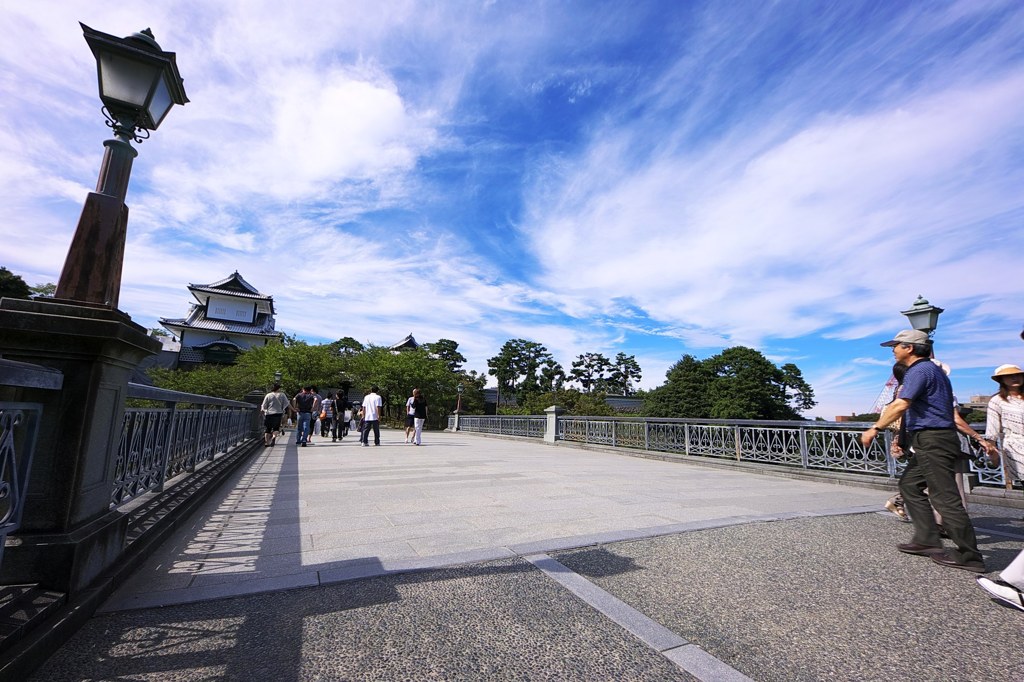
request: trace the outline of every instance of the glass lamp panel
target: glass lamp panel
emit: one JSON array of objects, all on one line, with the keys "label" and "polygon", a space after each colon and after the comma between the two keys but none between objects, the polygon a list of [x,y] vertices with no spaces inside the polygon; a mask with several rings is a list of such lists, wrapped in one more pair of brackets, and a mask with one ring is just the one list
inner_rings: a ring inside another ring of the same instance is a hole
[{"label": "glass lamp panel", "polygon": [[148,113],[151,119],[153,129],[157,128],[174,103],[171,96],[165,75],[162,74],[155,86],[153,94],[148,107]]},{"label": "glass lamp panel", "polygon": [[108,99],[140,110],[145,107],[146,101],[155,79],[160,76],[160,68],[152,65],[138,62],[110,52],[102,52],[99,59],[100,75],[100,89],[101,99],[109,105]]}]

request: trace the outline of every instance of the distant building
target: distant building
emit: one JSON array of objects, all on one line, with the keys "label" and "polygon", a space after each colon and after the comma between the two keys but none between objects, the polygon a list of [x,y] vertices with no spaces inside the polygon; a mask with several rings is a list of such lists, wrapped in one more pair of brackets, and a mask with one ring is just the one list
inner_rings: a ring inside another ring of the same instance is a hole
[{"label": "distant building", "polygon": [[987,409],[988,403],[992,396],[982,395],[971,396],[968,402],[961,404],[961,407],[964,408],[983,411]]},{"label": "distant building", "polygon": [[241,351],[279,341],[283,335],[275,331],[275,312],[272,297],[262,294],[236,271],[224,280],[208,284],[188,284],[188,291],[196,298],[186,318],[159,320],[160,324],[177,337],[180,347],[177,363],[177,368],[187,368],[202,364],[233,364]]},{"label": "distant building", "polygon": [[416,341],[411,333],[405,337],[405,338],[389,347],[389,350],[394,351],[413,350],[419,348],[420,344]]}]

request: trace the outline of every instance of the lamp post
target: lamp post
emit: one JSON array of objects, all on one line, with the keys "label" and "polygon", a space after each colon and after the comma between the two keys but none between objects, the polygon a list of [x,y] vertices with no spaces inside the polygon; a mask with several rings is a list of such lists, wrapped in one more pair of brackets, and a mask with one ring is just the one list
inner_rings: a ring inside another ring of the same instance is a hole
[{"label": "lamp post", "polygon": [[282,372],[277,370],[274,374],[274,382],[277,386],[281,384],[282,376]]},{"label": "lamp post", "polygon": [[114,138],[104,141],[105,151],[95,192],[88,195],[55,291],[55,298],[117,309],[126,235],[128,209],[124,202],[133,161],[137,154],[130,141],[141,142],[156,130],[174,104],[183,105],[188,102],[173,53],[162,51],[149,28],[126,38],[118,38],[81,25],[86,40],[96,59],[99,84],[99,94],[108,126],[113,129]]},{"label": "lamp post", "polygon": [[464,390],[464,386],[460,383],[457,387],[457,402],[456,413],[461,413],[461,401]]},{"label": "lamp post", "polygon": [[929,304],[920,294],[910,308],[901,312],[908,320],[913,329],[923,331],[931,336],[937,327],[938,316],[945,310]]},{"label": "lamp post", "polygon": [[0,297],[0,354],[7,360],[30,363],[58,371],[64,378],[61,390],[25,392],[27,402],[40,404],[47,419],[59,419],[61,428],[40,429],[31,466],[32,487],[25,501],[18,545],[5,547],[0,584],[36,584],[74,597],[95,588],[97,578],[113,574],[113,566],[123,566],[128,534],[128,518],[120,509],[111,509],[111,494],[129,464],[131,452],[121,447],[126,398],[134,369],[147,357],[157,353],[161,344],[117,308],[128,211],[124,204],[132,162],[137,153],[130,145],[158,127],[172,105],[187,102],[172,53],[162,52],[148,31],[123,39],[97,32],[83,25],[85,38],[96,57],[101,100],[115,139],[108,140],[96,190],[88,195],[53,298],[28,300]]}]

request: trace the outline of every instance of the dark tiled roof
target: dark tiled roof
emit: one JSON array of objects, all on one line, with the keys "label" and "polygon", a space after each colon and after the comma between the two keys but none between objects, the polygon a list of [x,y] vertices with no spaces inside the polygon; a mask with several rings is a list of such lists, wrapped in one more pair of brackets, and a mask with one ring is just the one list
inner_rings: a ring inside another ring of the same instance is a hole
[{"label": "dark tiled roof", "polygon": [[256,324],[238,323],[202,318],[195,320],[161,320],[161,324],[165,326],[175,326],[187,328],[234,334],[240,334],[262,336],[279,336],[274,330],[273,322],[264,316],[259,316],[264,319],[258,319]]},{"label": "dark tiled roof", "polygon": [[207,318],[205,306],[193,306],[187,318],[166,319],[160,318],[160,324],[169,327],[179,327],[239,334],[266,336],[279,336],[275,331],[275,322],[273,317],[265,313],[258,313],[255,323],[227,321]]},{"label": "dark tiled roof", "polygon": [[390,350],[395,350],[403,348],[418,348],[419,344],[415,340],[411,333],[404,338],[404,339],[397,343],[389,347]]},{"label": "dark tiled roof", "polygon": [[190,283],[188,287],[230,291],[238,293],[246,293],[260,296],[259,291],[254,287],[243,279],[236,269],[233,274],[220,281],[208,284],[198,284]]},{"label": "dark tiled roof", "polygon": [[258,293],[252,293],[213,287],[208,285],[198,285],[190,284],[188,289],[194,293],[199,292],[221,295],[228,295],[236,297],[260,300],[272,300],[272,297],[263,295]]}]

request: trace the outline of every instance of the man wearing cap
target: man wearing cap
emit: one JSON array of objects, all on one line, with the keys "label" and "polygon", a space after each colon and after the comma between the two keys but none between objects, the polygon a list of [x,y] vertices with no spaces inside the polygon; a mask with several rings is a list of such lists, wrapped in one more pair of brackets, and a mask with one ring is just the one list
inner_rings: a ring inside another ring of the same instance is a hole
[{"label": "man wearing cap", "polygon": [[[974,529],[961,500],[955,480],[955,462],[961,451],[953,414],[954,399],[950,382],[941,367],[930,361],[932,345],[927,333],[917,330],[905,330],[880,345],[891,347],[896,361],[908,367],[899,397],[888,405],[875,424],[861,435],[862,445],[869,446],[883,428],[902,416],[912,454],[898,485],[914,525],[913,542],[897,545],[903,553],[927,556],[940,565],[981,573],[985,572],[984,560],[978,549]],[[957,550],[944,550],[938,527],[932,513],[932,506],[942,516],[944,529],[956,546]]]}]

